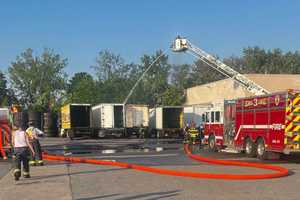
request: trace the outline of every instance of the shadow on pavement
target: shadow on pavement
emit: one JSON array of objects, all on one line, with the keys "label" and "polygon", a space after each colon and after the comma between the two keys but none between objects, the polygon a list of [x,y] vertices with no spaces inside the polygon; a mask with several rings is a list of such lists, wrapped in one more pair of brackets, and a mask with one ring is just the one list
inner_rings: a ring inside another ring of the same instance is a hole
[{"label": "shadow on pavement", "polygon": [[92,197],[81,198],[75,199],[78,200],[92,200],[101,199],[117,196],[121,194],[112,194],[110,195],[104,195]]},{"label": "shadow on pavement", "polygon": [[[157,200],[171,197],[176,196],[179,194],[179,190],[174,190],[172,191],[162,192],[158,192],[148,193],[131,196],[119,198],[115,199],[118,200],[128,200],[144,198],[149,198],[146,200]],[[110,195],[105,195],[90,197],[78,198],[75,200],[92,200],[103,199],[111,197],[113,197],[121,195],[122,194],[112,194]]]},{"label": "shadow on pavement", "polygon": [[157,192],[141,194],[133,196],[123,197],[125,198],[119,198],[115,200],[128,200],[144,198],[149,198],[146,200],[157,200],[165,198],[168,198],[173,196],[177,196],[179,194],[179,190],[172,190],[174,191],[161,192]]},{"label": "shadow on pavement", "polygon": [[35,176],[30,179],[31,180],[35,180],[48,178],[52,178],[56,177],[73,175],[88,174],[104,172],[116,171],[123,170],[127,170],[129,169],[120,168],[116,168],[114,169],[105,169],[89,171],[76,172],[72,173],[65,173],[57,174],[42,176]]},{"label": "shadow on pavement", "polygon": [[34,184],[41,183],[41,181],[34,181],[32,182],[18,182],[15,184],[19,186],[24,185],[29,185]]},{"label": "shadow on pavement", "polygon": [[222,159],[235,161],[250,162],[258,163],[273,164],[299,164],[300,162],[300,154],[298,153],[294,153],[289,155],[285,155],[281,154],[279,159],[274,159],[260,160],[257,158],[251,158],[247,157],[244,153],[237,153],[217,152],[211,152],[206,148],[202,149],[193,151],[193,154],[198,155],[205,157],[214,159],[218,159],[222,160]]}]

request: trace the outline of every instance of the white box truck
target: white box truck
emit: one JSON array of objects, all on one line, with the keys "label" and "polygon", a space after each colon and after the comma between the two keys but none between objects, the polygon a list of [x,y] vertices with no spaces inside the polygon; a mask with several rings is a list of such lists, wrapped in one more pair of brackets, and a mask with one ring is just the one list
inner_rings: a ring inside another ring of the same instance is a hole
[{"label": "white box truck", "polygon": [[182,137],[183,135],[182,129],[183,127],[183,107],[181,106],[164,106],[162,107],[158,107],[151,109],[150,110],[150,118],[149,122],[150,126],[150,133],[153,137],[154,134],[157,137]]},{"label": "white box truck", "polygon": [[148,129],[149,123],[149,107],[148,105],[136,104],[127,104],[125,107],[125,123],[126,133],[128,136],[135,135],[138,137],[140,136],[139,134],[141,129],[143,129],[144,133],[145,134],[146,134]]},{"label": "white box truck", "polygon": [[92,107],[91,111],[92,115],[91,126],[95,135],[98,135],[99,137],[103,137],[111,135],[119,137],[120,137],[125,134],[124,133],[123,104],[106,103],[102,103]]}]

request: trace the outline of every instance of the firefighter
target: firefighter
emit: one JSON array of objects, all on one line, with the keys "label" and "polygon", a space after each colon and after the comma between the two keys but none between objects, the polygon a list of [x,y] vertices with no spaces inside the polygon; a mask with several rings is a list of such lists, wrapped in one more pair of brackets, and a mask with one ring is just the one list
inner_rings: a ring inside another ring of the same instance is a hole
[{"label": "firefighter", "polygon": [[30,121],[29,126],[26,131],[26,132],[29,137],[30,142],[33,147],[35,154],[33,155],[31,155],[31,159],[29,163],[29,164],[33,166],[38,165],[42,166],[43,164],[44,166],[42,155],[42,151],[41,146],[39,140],[39,136],[43,136],[44,134],[42,131],[35,127],[34,128],[32,121],[31,123]]},{"label": "firefighter", "polygon": [[189,133],[188,132],[189,128],[189,124],[187,124],[189,123],[185,124],[185,126],[183,130],[184,134],[184,138],[183,143],[188,143],[189,141]]},{"label": "firefighter", "polygon": [[21,175],[21,164],[23,164],[23,177],[26,178],[30,178],[29,167],[29,150],[31,151],[34,156],[35,153],[29,141],[29,138],[25,131],[25,128],[18,126],[20,127],[15,126],[13,131],[12,132],[12,144],[13,146],[15,159],[14,160],[14,169],[13,173],[16,181],[18,181]]},{"label": "firefighter", "polygon": [[199,133],[198,140],[199,138],[199,144],[200,142],[199,147],[201,150],[202,146],[202,141],[204,137],[204,129],[203,124],[200,124],[197,128],[197,129]]},{"label": "firefighter", "polygon": [[139,137],[140,139],[144,139],[145,138],[145,134],[146,130],[144,126],[143,125],[142,123],[139,130]]},{"label": "firefighter", "polygon": [[188,128],[188,133],[189,143],[194,145],[195,143],[196,145],[196,140],[198,139],[199,135],[199,131],[196,129],[195,124],[196,123],[192,122],[189,129]]}]

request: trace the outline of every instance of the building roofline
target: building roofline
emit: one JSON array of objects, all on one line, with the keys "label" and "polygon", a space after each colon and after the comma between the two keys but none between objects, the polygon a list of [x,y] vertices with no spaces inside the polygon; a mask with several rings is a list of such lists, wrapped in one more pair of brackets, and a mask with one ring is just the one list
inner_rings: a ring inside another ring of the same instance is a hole
[{"label": "building roofline", "polygon": [[[258,76],[263,77],[263,76],[267,78],[267,77],[284,76],[286,77],[291,76],[289,77],[294,76],[300,76],[300,74],[263,74],[255,73],[252,73],[248,74],[242,74],[248,78],[253,81],[252,77]],[[192,89],[198,87],[202,87],[202,86],[204,87],[208,85],[210,85],[215,83],[224,82],[230,80],[231,80],[235,81],[231,78],[226,78],[219,80],[203,84],[198,85],[191,87],[185,89],[185,90]]]}]

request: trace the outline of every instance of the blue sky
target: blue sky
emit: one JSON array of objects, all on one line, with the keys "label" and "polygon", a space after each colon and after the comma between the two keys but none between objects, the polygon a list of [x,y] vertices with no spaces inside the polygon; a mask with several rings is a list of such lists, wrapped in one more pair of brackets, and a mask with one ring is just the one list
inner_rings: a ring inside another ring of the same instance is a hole
[{"label": "blue sky", "polygon": [[[6,71],[11,61],[26,48],[33,48],[38,55],[44,47],[51,48],[69,59],[69,64],[66,70],[70,75],[80,71],[92,72],[90,67],[95,61],[95,57],[99,51],[106,49],[119,54],[128,62],[138,62],[140,57],[144,54],[150,54],[159,49],[165,49],[169,47],[171,42],[176,35],[180,34],[189,38],[193,43],[209,52],[224,57],[232,55],[240,55],[243,47],[258,45],[264,48],[281,48],[285,51],[290,51],[300,50],[300,1],[288,1],[280,0],[276,1],[242,0],[179,1],[163,0],[108,0],[85,0],[59,0],[39,1],[28,0],[24,1],[0,1],[0,70]],[[175,63],[186,61],[185,55],[176,56],[170,53],[170,60]]]}]

